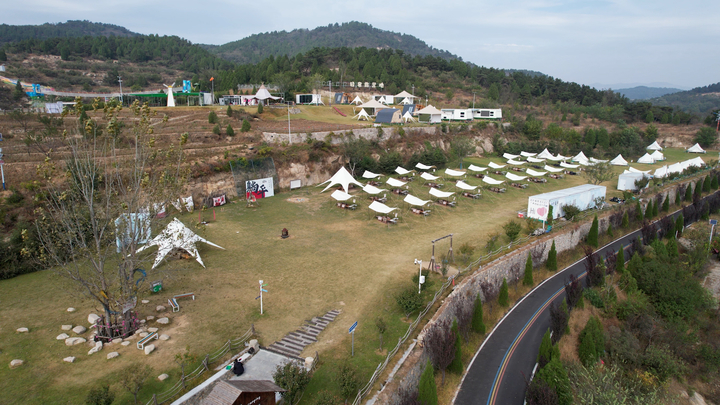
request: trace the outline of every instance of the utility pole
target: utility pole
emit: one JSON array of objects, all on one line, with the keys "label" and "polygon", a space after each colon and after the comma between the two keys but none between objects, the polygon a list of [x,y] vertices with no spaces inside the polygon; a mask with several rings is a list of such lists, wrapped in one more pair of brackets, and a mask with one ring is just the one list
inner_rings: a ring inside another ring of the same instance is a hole
[{"label": "utility pole", "polygon": [[118,76],[118,80],[120,88],[120,101],[122,105],[123,99],[122,83],[122,79],[121,76]]},{"label": "utility pole", "polygon": [[473,92],[473,106],[472,104],[473,111],[475,108],[475,94],[477,93]]},{"label": "utility pole", "polygon": [[290,119],[290,103],[291,102],[287,101],[288,109],[288,140],[289,144],[292,144],[291,136]]},{"label": "utility pole", "polygon": [[5,182],[3,165],[4,165],[3,155],[2,152],[2,148],[0,148],[0,173],[2,177],[2,184],[3,190],[6,190],[6,186]]},{"label": "utility pole", "polygon": [[332,90],[332,80],[330,80],[329,83],[329,91],[330,93],[328,106],[330,106],[332,102],[333,97]]}]

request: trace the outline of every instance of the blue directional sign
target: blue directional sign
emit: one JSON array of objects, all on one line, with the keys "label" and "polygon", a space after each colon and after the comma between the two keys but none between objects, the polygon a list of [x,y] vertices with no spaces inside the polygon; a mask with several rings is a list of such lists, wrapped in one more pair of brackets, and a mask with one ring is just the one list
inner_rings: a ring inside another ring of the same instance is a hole
[{"label": "blue directional sign", "polygon": [[352,334],[356,328],[358,324],[357,320],[349,329],[349,333]]},{"label": "blue directional sign", "polygon": [[717,220],[713,219],[711,219],[710,222],[711,225],[715,225],[717,224]]}]

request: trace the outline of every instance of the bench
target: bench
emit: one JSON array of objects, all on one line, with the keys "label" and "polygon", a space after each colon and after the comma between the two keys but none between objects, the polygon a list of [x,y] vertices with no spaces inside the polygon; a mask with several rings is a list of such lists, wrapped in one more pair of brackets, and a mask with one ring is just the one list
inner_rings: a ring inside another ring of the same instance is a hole
[{"label": "bench", "polygon": [[408,194],[408,190],[398,189],[395,189],[391,190],[392,193],[400,195],[406,195]]},{"label": "bench", "polygon": [[376,201],[382,203],[383,203],[387,202],[387,198],[385,197],[369,196],[369,199],[372,201]]},{"label": "bench", "polygon": [[425,183],[425,187],[426,186],[433,188],[441,188],[445,185],[444,184],[440,184],[432,182],[427,182],[429,183]]},{"label": "bench", "polygon": [[145,337],[141,339],[137,342],[137,348],[141,350],[145,349],[144,348],[144,344],[153,339],[157,340],[159,337],[157,333],[158,332],[151,332]]},{"label": "bench", "polygon": [[521,189],[524,189],[528,187],[528,185],[526,184],[515,183],[511,183],[511,186]]},{"label": "bench", "polygon": [[354,210],[358,207],[357,206],[356,204],[349,204],[341,202],[338,202],[336,205],[341,208],[346,209]]},{"label": "bench", "polygon": [[435,201],[438,205],[454,207],[456,206],[456,202],[443,199],[438,199],[440,200]]},{"label": "bench", "polygon": [[474,199],[479,199],[481,196],[481,194],[473,194],[469,192],[464,192],[463,191],[462,196]]},{"label": "bench", "polygon": [[385,216],[376,216],[377,219],[381,222],[386,223],[390,223],[394,224],[397,223],[398,218],[397,217],[393,218]]},{"label": "bench", "polygon": [[523,172],[524,170],[522,168],[516,167],[512,167],[511,170],[518,172]]},{"label": "bench", "polygon": [[194,301],[195,299],[195,294],[193,293],[187,293],[183,294],[176,295],[172,298],[168,300],[169,306],[170,304],[174,312],[179,312],[180,308],[178,302],[177,304],[177,299],[182,298],[189,298],[191,297]]}]

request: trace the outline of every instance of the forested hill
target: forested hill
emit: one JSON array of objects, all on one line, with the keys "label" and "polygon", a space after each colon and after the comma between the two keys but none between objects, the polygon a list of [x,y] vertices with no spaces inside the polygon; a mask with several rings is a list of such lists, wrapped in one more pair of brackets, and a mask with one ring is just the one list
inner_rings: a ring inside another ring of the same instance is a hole
[{"label": "forested hill", "polygon": [[624,95],[632,100],[643,100],[660,97],[670,94],[681,92],[684,90],[674,88],[658,87],[636,86],[638,87],[620,89],[614,90],[617,92]]},{"label": "forested hill", "polygon": [[92,36],[107,36],[130,37],[140,35],[124,28],[116,25],[100,23],[95,23],[88,21],[71,20],[64,23],[59,23],[55,24],[47,23],[40,25],[14,25],[0,24],[0,45],[12,42],[17,42],[30,39],[39,40],[43,40],[51,38],[62,38]]},{"label": "forested hill", "polygon": [[304,29],[297,29],[289,32],[285,31],[277,31],[252,35],[246,38],[219,46],[204,45],[210,52],[228,60],[244,64],[249,63],[257,63],[270,56],[287,56],[291,57],[318,47],[331,48],[345,47],[349,48],[364,47],[368,48],[395,49],[414,55],[424,56],[429,55],[449,60],[459,58],[446,51],[434,48],[414,36],[379,29],[365,23],[355,21],[341,24],[336,23],[316,28],[312,30]]},{"label": "forested hill", "polygon": [[686,112],[703,116],[716,109],[720,106],[720,82],[702,87],[698,87],[690,90],[666,95],[649,100],[653,104],[659,106],[671,106],[676,107]]}]

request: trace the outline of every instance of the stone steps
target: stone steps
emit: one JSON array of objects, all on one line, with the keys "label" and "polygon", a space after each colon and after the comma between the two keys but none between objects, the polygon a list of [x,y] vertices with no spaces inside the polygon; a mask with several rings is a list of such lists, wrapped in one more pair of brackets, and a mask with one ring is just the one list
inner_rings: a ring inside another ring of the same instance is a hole
[{"label": "stone steps", "polygon": [[307,322],[299,329],[288,334],[278,341],[271,344],[267,349],[283,355],[299,358],[300,355],[307,346],[318,341],[317,336],[340,314],[340,310],[332,310],[320,317],[315,317]]}]

